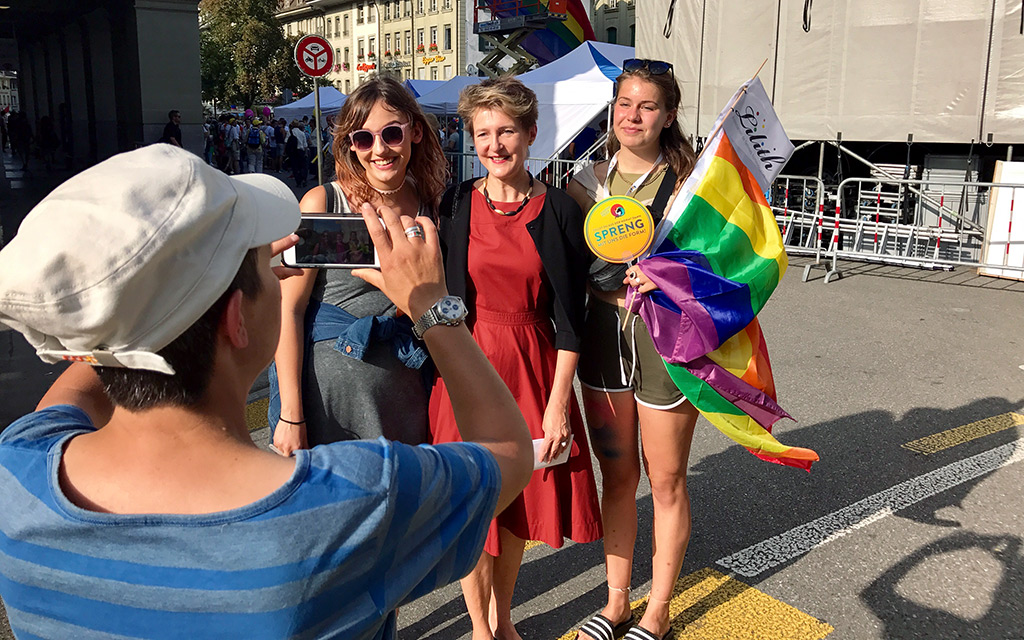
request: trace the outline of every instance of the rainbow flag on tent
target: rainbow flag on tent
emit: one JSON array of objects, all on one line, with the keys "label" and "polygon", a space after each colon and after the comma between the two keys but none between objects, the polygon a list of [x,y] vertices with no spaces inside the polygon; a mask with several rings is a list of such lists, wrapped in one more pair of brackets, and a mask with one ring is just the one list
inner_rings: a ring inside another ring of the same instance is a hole
[{"label": "rainbow flag on tent", "polygon": [[563,56],[585,41],[596,39],[588,14],[581,0],[526,0],[522,2],[510,2],[506,0],[493,3],[495,14],[504,17],[515,15],[529,15],[548,10],[549,6],[553,12],[565,13],[567,17],[565,21],[552,21],[546,29],[535,31],[524,39],[520,46],[537,59],[540,65],[544,65]]},{"label": "rainbow flag on tent", "polygon": [[641,314],[676,386],[715,427],[762,459],[809,470],[818,457],[814,451],[780,444],[769,432],[777,420],[790,417],[777,403],[767,347],[756,317],[788,267],[780,231],[764,194],[794,149],[778,120],[760,81],[755,79],[743,85],[717,120],[714,130],[695,167],[655,234],[653,253],[639,264],[642,271],[660,288],[647,295],[632,297],[630,307]]}]

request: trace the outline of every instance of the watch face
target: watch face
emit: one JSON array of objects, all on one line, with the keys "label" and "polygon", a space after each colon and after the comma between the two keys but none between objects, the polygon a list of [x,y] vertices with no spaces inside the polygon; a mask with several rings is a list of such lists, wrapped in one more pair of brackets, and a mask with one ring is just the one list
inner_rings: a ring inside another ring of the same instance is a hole
[{"label": "watch face", "polygon": [[440,300],[437,306],[437,311],[443,320],[452,321],[459,321],[465,314],[465,307],[461,299],[455,296],[446,296]]}]

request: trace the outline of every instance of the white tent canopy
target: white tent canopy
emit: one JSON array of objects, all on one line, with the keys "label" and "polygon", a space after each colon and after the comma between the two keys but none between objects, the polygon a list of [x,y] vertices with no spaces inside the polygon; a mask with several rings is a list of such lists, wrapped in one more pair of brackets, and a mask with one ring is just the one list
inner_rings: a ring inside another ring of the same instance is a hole
[{"label": "white tent canopy", "polygon": [[[288,104],[274,108],[274,117],[290,120],[307,116],[312,119],[314,114],[314,94],[312,93]],[[331,86],[322,86],[318,91],[320,98],[321,113],[325,116],[337,113],[345,102],[347,96]]]},{"label": "white tent canopy", "polygon": [[[522,81],[537,93],[539,103],[538,136],[530,151],[532,157],[551,158],[572,141],[583,128],[606,109],[613,95],[614,78],[620,73],[623,60],[633,57],[634,47],[593,42],[586,42],[568,54],[542,67],[518,76]],[[419,102],[425,111],[433,113],[455,113],[457,106],[459,92],[466,86],[478,83],[481,79],[477,77],[456,76],[436,89],[420,97]]]}]

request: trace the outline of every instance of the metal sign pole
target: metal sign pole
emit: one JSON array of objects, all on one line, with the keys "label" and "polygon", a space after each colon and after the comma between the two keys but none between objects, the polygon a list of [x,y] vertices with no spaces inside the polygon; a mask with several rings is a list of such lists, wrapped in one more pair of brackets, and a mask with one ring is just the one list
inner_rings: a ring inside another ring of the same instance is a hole
[{"label": "metal sign pole", "polygon": [[323,186],[323,172],[321,134],[321,120],[318,77],[313,77],[314,93],[314,113],[316,121],[315,125],[316,137],[317,163],[318,184]]}]

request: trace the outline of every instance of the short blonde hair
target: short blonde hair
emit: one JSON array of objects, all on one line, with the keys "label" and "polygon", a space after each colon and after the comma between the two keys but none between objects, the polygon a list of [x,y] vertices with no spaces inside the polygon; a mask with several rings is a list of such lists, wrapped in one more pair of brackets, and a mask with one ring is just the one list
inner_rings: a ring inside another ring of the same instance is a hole
[{"label": "short blonde hair", "polygon": [[458,112],[464,123],[464,128],[472,135],[472,122],[475,115],[480,109],[497,109],[514,119],[523,129],[528,130],[537,124],[538,116],[538,102],[536,94],[518,79],[508,76],[485,80],[479,84],[466,87],[461,91],[458,107]]}]

